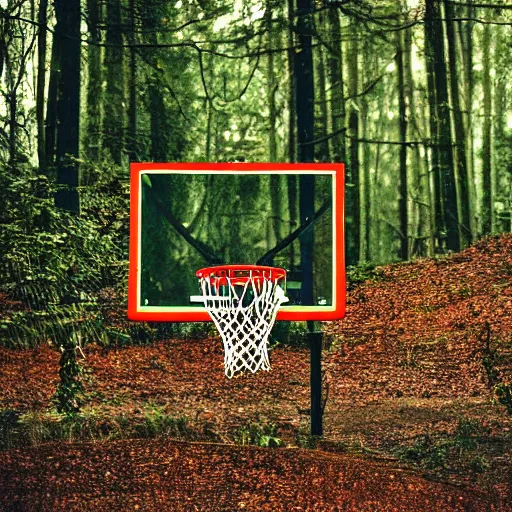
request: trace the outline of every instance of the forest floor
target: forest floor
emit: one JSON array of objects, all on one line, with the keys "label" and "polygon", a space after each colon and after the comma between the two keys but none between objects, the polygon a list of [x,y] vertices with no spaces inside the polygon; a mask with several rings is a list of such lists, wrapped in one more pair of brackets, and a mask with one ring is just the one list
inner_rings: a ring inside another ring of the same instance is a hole
[{"label": "forest floor", "polygon": [[486,239],[457,255],[380,267],[360,277],[362,282],[350,285],[346,319],[323,325],[326,334],[323,355],[325,390],[324,438],[309,437],[309,349],[279,345],[271,353],[272,370],[229,380],[224,377],[222,348],[219,338],[164,341],[145,346],[103,347],[94,344],[84,347],[84,405],[82,415],[67,423],[53,412],[52,398],[58,381],[58,353],[50,343],[28,350],[0,349],[0,510],[175,510],[303,510],[392,511],[512,510],[512,396],[506,394],[512,383],[512,235]]}]

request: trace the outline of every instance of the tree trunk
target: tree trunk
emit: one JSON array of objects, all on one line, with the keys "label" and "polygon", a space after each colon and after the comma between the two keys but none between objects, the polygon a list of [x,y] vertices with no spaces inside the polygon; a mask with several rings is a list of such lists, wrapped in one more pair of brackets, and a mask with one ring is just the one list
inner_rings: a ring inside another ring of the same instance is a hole
[{"label": "tree trunk", "polygon": [[[268,132],[269,134],[269,162],[276,162],[278,158],[276,124],[277,120],[276,103],[276,94],[277,84],[275,79],[274,66],[274,55],[272,51],[274,38],[272,15],[272,7],[271,2],[267,0],[266,7],[266,19],[268,39],[268,46],[269,51],[267,59],[267,99],[269,107]],[[277,244],[282,239],[281,230],[281,206],[282,200],[280,188],[280,176],[276,174],[271,174],[270,179],[270,192],[272,212],[272,223],[275,240]]]},{"label": "tree trunk", "polygon": [[430,160],[432,177],[431,184],[433,189],[431,195],[430,208],[433,212],[432,216],[434,220],[433,224],[435,241],[434,252],[439,253],[444,251],[445,226],[443,196],[443,186],[439,161],[439,152],[437,122],[436,94],[434,74],[434,61],[432,51],[432,36],[430,28],[430,24],[425,23],[425,61],[427,76],[427,89],[429,108],[429,128],[431,144],[430,152],[431,156]]},{"label": "tree trunk", "polygon": [[[314,145],[312,144],[314,135],[314,85],[312,47],[312,15],[314,8],[312,0],[297,0],[297,30],[299,49],[295,57],[297,129],[299,148],[299,162],[313,162],[314,156]],[[301,292],[302,305],[314,305],[313,286],[313,266],[314,230],[310,229],[300,237],[301,264],[303,275]],[[314,176],[301,174],[299,178],[299,201],[300,223],[303,223],[314,215]]]},{"label": "tree trunk", "polygon": [[9,167],[15,168],[16,164],[17,132],[18,125],[17,124],[17,92],[13,87],[10,91],[8,103],[9,105]]},{"label": "tree trunk", "polygon": [[59,48],[61,76],[57,108],[57,117],[58,121],[56,138],[57,182],[58,188],[55,200],[57,206],[78,213],[80,207],[77,187],[80,183],[80,170],[77,161],[79,154],[80,83],[80,0],[54,0],[57,24],[56,23],[54,39]]},{"label": "tree trunk", "polygon": [[[409,149],[409,195],[414,201],[410,208],[409,228],[414,240],[410,245],[409,252],[409,257],[430,255],[433,244],[431,240],[432,231],[430,227],[429,206],[430,200],[429,193],[428,164],[423,168],[423,160],[419,144]],[[410,27],[404,31],[403,51],[404,65],[404,77],[405,83],[404,88],[409,113],[408,136],[412,138],[422,138],[423,134],[419,127],[423,117],[416,107],[417,97],[416,99],[412,67],[413,37],[413,31]]]},{"label": "tree trunk", "polygon": [[463,248],[472,242],[471,223],[471,205],[469,187],[466,150],[466,136],[463,116],[460,103],[459,80],[459,65],[457,55],[457,44],[455,34],[454,10],[450,0],[444,0],[446,20],[450,76],[451,101],[455,141],[454,152],[455,162],[457,170],[458,196],[457,200],[459,205],[458,214],[458,219],[460,227],[460,244]]},{"label": "tree trunk", "polygon": [[267,41],[267,47],[269,51],[267,58],[267,100],[269,108],[268,130],[269,138],[269,162],[277,162],[277,149],[276,126],[277,117],[276,110],[276,84],[274,70],[274,55],[272,51],[273,45],[273,38],[272,6],[271,2],[267,0],[266,7],[266,19],[268,40]]},{"label": "tree trunk", "polygon": [[444,47],[444,39],[440,8],[440,4],[435,0],[427,0],[425,15],[425,46],[429,78],[429,88],[433,86],[434,92],[430,91],[430,100],[434,102],[431,106],[432,128],[433,149],[437,154],[436,162],[438,166],[437,170],[439,175],[436,180],[436,199],[442,201],[442,211],[445,231],[440,233],[440,250],[446,249],[456,251],[460,249],[458,222],[458,211],[452,147],[448,93],[447,74]]},{"label": "tree trunk", "polygon": [[400,244],[400,258],[403,260],[409,260],[409,236],[408,195],[407,156],[407,147],[405,143],[407,139],[407,123],[406,100],[404,60],[404,45],[402,31],[397,31],[396,36],[397,52],[396,57],[398,76],[399,114],[399,140],[401,143],[399,151],[399,189],[400,193],[399,206],[400,228],[401,237]]},{"label": "tree trunk", "polygon": [[[468,181],[468,189],[470,205],[470,226],[473,239],[478,233],[478,213],[479,209],[477,205],[475,183],[475,159],[473,125],[473,106],[474,86],[473,63],[473,53],[474,21],[459,21],[459,31],[461,51],[461,60],[464,66],[463,80],[465,101],[464,109],[465,113],[464,118],[465,122],[466,140],[466,153]],[[476,18],[475,9],[472,5],[468,5],[466,8],[467,19],[471,20]],[[471,4],[471,0],[467,2]]]},{"label": "tree trunk", "polygon": [[510,57],[508,50],[509,37],[505,27],[494,28],[495,52],[494,62],[496,73],[494,80],[493,113],[494,117],[492,138],[495,158],[493,163],[494,173],[494,180],[495,203],[501,205],[500,211],[495,211],[495,231],[500,232],[510,231],[510,224],[512,220],[510,213],[512,196],[512,164],[509,151],[510,141],[507,131],[507,123],[508,105],[512,98],[508,89],[510,70],[508,64]]},{"label": "tree trunk", "polygon": [[[287,53],[288,75],[289,80],[287,101],[288,107],[288,139],[287,150],[289,162],[293,164],[296,160],[296,91],[295,70],[294,29],[293,31],[294,9],[294,0],[287,0],[287,11],[289,26],[287,33],[287,37],[288,49]],[[289,233],[291,233],[297,228],[297,180],[295,175],[291,174],[287,176],[287,189],[288,207],[290,222]],[[291,270],[295,270],[296,265],[294,244],[290,244],[289,249],[289,265]]]},{"label": "tree trunk", "polygon": [[132,162],[137,160],[137,85],[137,58],[136,49],[132,46],[136,44],[136,9],[135,0],[129,0],[130,21],[129,32],[129,40],[132,47],[130,48],[129,71],[128,77],[129,81],[128,127],[127,134],[127,151]]},{"label": "tree trunk", "polygon": [[492,155],[492,97],[491,74],[491,30],[490,25],[486,24],[483,29],[482,46],[483,74],[483,111],[484,117],[482,139],[482,232],[483,235],[492,233],[494,229],[493,214],[493,187],[492,172],[493,168]]},{"label": "tree trunk", "polygon": [[357,104],[357,100],[359,76],[359,46],[358,42],[359,36],[357,30],[357,23],[352,20],[350,28],[350,40],[348,52],[349,79],[348,84],[349,89],[348,93],[352,100],[352,105],[349,111],[349,118],[348,122],[350,142],[349,155],[349,164],[346,168],[346,252],[347,265],[357,265],[359,261],[360,233],[360,203],[359,196],[360,192],[359,173],[359,114]]},{"label": "tree trunk", "polygon": [[296,92],[295,73],[295,59],[293,23],[294,11],[293,0],[288,0],[288,16],[289,26],[287,34],[288,49],[287,54],[288,73],[289,77],[288,94],[287,102],[288,104],[288,145],[287,149],[289,162],[293,164],[296,160],[296,116],[295,101]]},{"label": "tree trunk", "polygon": [[60,34],[54,34],[52,45],[52,49],[48,92],[48,98],[46,108],[45,135],[45,142],[46,168],[55,166],[55,150],[57,126],[57,106],[58,92],[61,74],[60,63],[60,48],[57,39]]},{"label": "tree trunk", "polygon": [[87,131],[85,139],[85,145],[89,156],[93,161],[98,159],[101,147],[102,119],[102,107],[103,99],[101,55],[101,48],[96,44],[100,43],[100,32],[99,28],[100,18],[100,8],[97,0],[87,0],[88,24],[89,36],[92,43],[87,48],[88,64],[87,101]]},{"label": "tree trunk", "polygon": [[330,47],[331,51],[329,55],[327,65],[329,70],[329,74],[331,93],[331,106],[332,128],[333,132],[337,134],[332,138],[333,158],[335,162],[346,163],[346,152],[345,133],[341,133],[345,126],[346,112],[345,108],[344,93],[343,60],[341,28],[338,8],[333,4],[328,10],[329,29],[331,36]]},{"label": "tree trunk", "polygon": [[124,65],[123,36],[121,26],[121,11],[120,0],[106,0],[107,23],[106,32],[106,41],[107,45],[105,54],[106,84],[106,90],[104,114],[104,134],[103,145],[110,152],[112,159],[117,165],[121,164],[124,145],[124,137],[125,115],[124,102],[125,98]]},{"label": "tree trunk", "polygon": [[44,109],[46,96],[45,94],[46,62],[47,40],[46,21],[47,23],[47,0],[40,0],[38,16],[39,29],[38,30],[38,61],[36,91],[36,109],[37,131],[37,145],[39,168],[41,173],[46,172],[46,154],[45,131]]},{"label": "tree trunk", "polygon": [[[315,151],[316,159],[321,162],[330,162],[329,139],[327,138],[328,132],[328,114],[327,91],[325,71],[324,50],[323,46],[319,44],[316,49],[316,74],[318,86],[318,91],[317,100],[319,104],[315,139],[322,139],[316,146]],[[323,10],[319,16],[318,25],[315,30],[322,33],[325,26],[325,18]]]},{"label": "tree trunk", "polygon": [[[361,211],[361,247],[360,251],[361,257],[364,261],[371,261],[372,256],[371,247],[371,239],[373,212],[372,191],[372,183],[370,171],[372,159],[372,151],[368,147],[363,153],[363,158],[362,165],[363,171],[361,174],[362,178]],[[375,56],[372,50],[372,46],[371,42],[367,40],[364,44],[364,51],[362,52],[363,66],[363,80],[366,81],[375,75]],[[370,128],[373,122],[370,118],[370,111],[368,97],[365,95],[360,98],[362,133],[363,139],[370,139]]]}]

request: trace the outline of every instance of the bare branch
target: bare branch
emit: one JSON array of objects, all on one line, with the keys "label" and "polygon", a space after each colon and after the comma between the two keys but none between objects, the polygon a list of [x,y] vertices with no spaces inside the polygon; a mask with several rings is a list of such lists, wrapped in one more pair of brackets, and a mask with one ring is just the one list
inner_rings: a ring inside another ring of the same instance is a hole
[{"label": "bare branch", "polygon": [[496,5],[498,4],[479,3],[465,2],[453,0],[448,0],[452,5],[461,6],[480,8],[492,9],[501,10],[501,9],[512,10],[512,5],[508,4],[509,5],[502,4]]}]

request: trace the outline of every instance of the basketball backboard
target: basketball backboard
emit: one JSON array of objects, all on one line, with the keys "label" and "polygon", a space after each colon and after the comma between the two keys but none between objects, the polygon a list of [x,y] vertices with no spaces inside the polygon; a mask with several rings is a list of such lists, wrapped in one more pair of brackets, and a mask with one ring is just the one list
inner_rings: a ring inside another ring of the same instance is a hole
[{"label": "basketball backboard", "polygon": [[223,264],[254,264],[281,267],[287,270],[286,291],[289,301],[279,309],[277,320],[330,320],[342,318],[345,312],[344,223],[343,199],[344,195],[343,164],[171,163],[141,163],[131,165],[131,210],[128,315],[132,320],[180,321],[209,321],[210,317],[202,304],[192,303],[189,297],[198,295],[199,289],[196,271],[204,267]]}]

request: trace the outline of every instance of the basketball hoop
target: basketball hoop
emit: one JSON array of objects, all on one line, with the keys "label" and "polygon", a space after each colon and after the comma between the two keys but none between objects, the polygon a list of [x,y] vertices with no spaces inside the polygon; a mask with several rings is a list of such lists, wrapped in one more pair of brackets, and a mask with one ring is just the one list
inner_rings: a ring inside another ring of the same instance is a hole
[{"label": "basketball hoop", "polygon": [[203,303],[215,324],[222,338],[225,352],[224,363],[226,376],[230,378],[246,369],[253,373],[259,370],[269,370],[270,366],[267,349],[268,337],[275,321],[280,304],[289,301],[279,283],[286,280],[286,271],[280,268],[252,265],[224,265],[200,269],[196,273],[200,284],[202,295],[191,297],[191,301],[199,301]]}]

